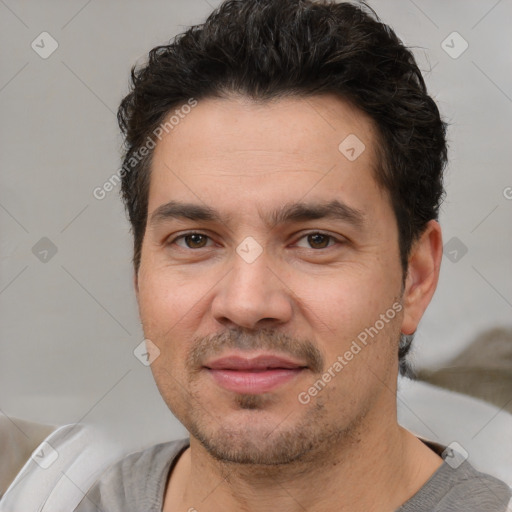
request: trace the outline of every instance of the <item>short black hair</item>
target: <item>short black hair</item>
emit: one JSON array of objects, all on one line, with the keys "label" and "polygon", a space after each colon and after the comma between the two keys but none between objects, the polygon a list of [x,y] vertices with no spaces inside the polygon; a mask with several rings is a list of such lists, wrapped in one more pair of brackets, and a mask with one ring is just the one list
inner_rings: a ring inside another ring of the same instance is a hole
[{"label": "short black hair", "polygon": [[[258,101],[277,99],[281,97],[306,97],[332,92],[367,114],[374,122],[378,134],[376,181],[388,193],[397,221],[401,264],[404,283],[411,246],[424,231],[429,220],[438,219],[439,208],[444,196],[443,171],[447,161],[446,126],[433,99],[428,94],[424,80],[412,53],[366,3],[302,0],[227,0],[214,10],[203,24],[192,26],[169,43],[152,49],[145,65],[131,70],[131,91],[121,102],[118,112],[118,121],[125,138],[125,150],[122,171],[122,193],[134,236],[133,266],[138,271],[146,226],[152,151],[141,157],[140,150],[172,111],[193,99],[199,101],[204,98],[228,98],[234,95],[243,95]],[[401,372],[407,371],[402,364],[410,347],[403,336],[400,352]]]}]

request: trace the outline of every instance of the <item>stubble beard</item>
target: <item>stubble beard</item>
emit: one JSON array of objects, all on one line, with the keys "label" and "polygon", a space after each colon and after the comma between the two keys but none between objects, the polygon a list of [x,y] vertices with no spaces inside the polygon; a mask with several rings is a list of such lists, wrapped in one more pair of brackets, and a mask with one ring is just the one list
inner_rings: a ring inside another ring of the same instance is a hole
[{"label": "stubble beard", "polygon": [[[280,418],[271,423],[262,418],[271,400],[265,395],[237,395],[234,401],[236,409],[246,416],[240,424],[227,423],[217,416],[210,415],[201,407],[192,407],[188,409],[189,415],[185,418],[179,418],[191,435],[198,440],[211,457],[217,461],[229,465],[241,465],[258,467],[281,466],[294,466],[298,468],[303,465],[310,470],[317,463],[322,463],[333,449],[333,445],[359,443],[358,427],[367,413],[361,410],[360,415],[345,425],[334,425],[329,420],[327,402],[320,398],[308,406],[298,405],[298,409],[283,412]],[[296,422],[287,421],[296,417]]]}]

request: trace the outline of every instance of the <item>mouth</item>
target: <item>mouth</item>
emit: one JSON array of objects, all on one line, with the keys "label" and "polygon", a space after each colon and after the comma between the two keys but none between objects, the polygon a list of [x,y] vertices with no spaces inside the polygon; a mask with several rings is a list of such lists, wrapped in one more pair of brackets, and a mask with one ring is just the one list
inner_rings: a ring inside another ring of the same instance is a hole
[{"label": "mouth", "polygon": [[260,394],[274,390],[302,374],[308,367],[300,361],[296,361],[285,357],[272,354],[261,354],[253,357],[243,356],[233,354],[207,362],[203,367],[212,377],[215,383],[224,389],[238,393],[253,394]]}]

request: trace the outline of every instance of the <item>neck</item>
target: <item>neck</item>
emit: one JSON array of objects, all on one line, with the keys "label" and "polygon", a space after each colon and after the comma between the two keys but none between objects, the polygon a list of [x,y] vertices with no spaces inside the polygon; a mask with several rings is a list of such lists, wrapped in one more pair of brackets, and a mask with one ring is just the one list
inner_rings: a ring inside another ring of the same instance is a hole
[{"label": "neck", "polygon": [[268,466],[227,463],[215,460],[195,438],[191,436],[190,446],[177,463],[167,490],[163,512],[179,510],[218,512],[234,511],[261,512],[276,509],[288,512],[323,512],[334,509],[345,512],[374,512],[394,510],[398,508],[418,490],[442,463],[442,459],[409,432],[401,428],[395,420],[384,424],[383,417],[396,419],[396,415],[378,415],[374,418],[368,415],[349,432],[338,438],[328,440],[294,464]]}]

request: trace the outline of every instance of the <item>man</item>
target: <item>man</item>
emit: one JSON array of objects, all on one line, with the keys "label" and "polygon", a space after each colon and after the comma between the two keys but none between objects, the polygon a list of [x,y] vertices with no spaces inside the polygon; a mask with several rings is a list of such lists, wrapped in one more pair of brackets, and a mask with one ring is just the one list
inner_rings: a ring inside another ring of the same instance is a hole
[{"label": "man", "polygon": [[363,5],[320,3],[309,0],[234,0],[223,3],[204,24],[190,29],[171,44],[152,49],[146,66],[132,71],[133,89],[120,106],[118,117],[126,139],[126,155],[121,173],[123,196],[133,228],[135,287],[153,375],[165,402],[190,433],[190,438],[160,445],[126,458],[108,470],[83,499],[78,511],[309,511],[505,511],[511,491],[502,481],[476,471],[467,461],[451,466],[441,458],[445,447],[419,439],[398,425],[396,417],[397,375],[407,371],[405,359],[413,335],[437,285],[442,254],[441,229],[436,219],[443,194],[442,175],[446,160],[445,126],[412,55],[394,33]]}]

